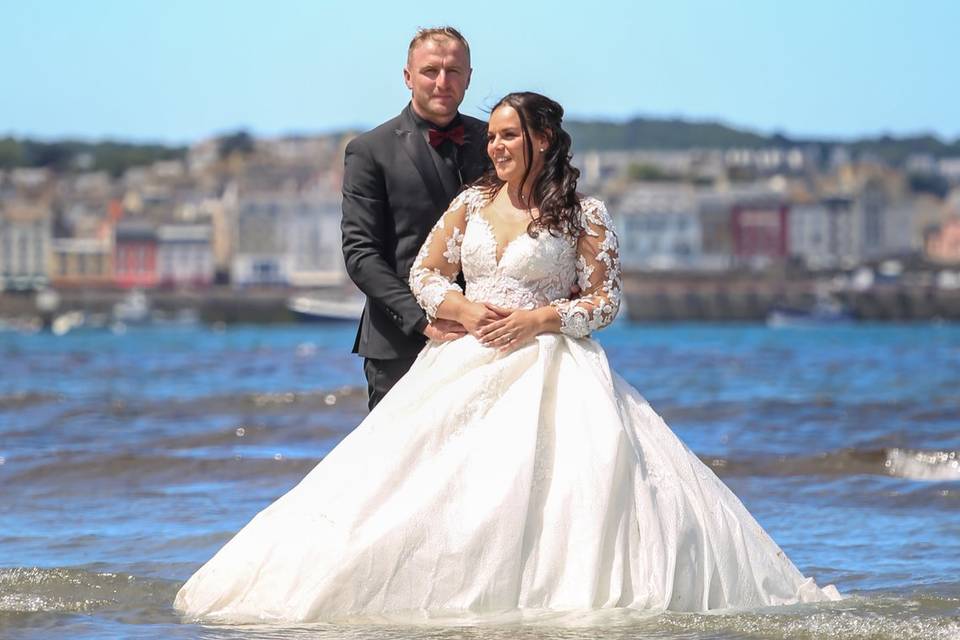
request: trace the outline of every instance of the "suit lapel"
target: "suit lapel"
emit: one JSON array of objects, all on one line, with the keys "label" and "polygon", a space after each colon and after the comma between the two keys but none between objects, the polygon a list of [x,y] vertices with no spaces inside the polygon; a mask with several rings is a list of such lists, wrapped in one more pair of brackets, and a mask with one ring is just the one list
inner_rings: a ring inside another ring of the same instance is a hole
[{"label": "suit lapel", "polygon": [[395,131],[401,142],[402,146],[419,173],[430,195],[431,199],[439,212],[445,211],[449,201],[434,162],[429,154],[428,144],[419,133],[412,117],[409,113],[410,105],[400,115],[401,128]]}]

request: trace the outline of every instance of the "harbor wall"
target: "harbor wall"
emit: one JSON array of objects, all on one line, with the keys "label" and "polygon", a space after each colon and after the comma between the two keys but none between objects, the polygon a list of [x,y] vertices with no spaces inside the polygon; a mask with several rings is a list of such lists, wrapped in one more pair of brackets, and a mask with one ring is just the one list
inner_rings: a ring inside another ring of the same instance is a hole
[{"label": "harbor wall", "polygon": [[[642,322],[700,321],[721,322],[763,322],[773,309],[783,307],[803,309],[810,308],[824,289],[824,284],[813,279],[786,279],[729,275],[710,277],[695,277],[645,273],[625,275],[624,282],[626,310],[631,321]],[[960,290],[906,285],[902,283],[877,283],[863,290],[850,289],[830,290],[831,298],[841,303],[857,320],[885,322],[938,321],[960,321]]]},{"label": "harbor wall", "polygon": [[[774,307],[807,308],[815,302],[818,285],[814,280],[791,280],[733,276],[705,278],[650,274],[627,274],[624,279],[626,316],[634,322],[763,322]],[[184,310],[191,310],[205,323],[279,323],[295,321],[295,316],[286,308],[287,298],[299,292],[289,289],[261,289],[239,290],[227,287],[214,287],[201,291],[151,291],[147,293],[152,310],[171,317]],[[910,286],[894,283],[882,283],[865,290],[844,290],[831,292],[831,296],[843,304],[858,320],[903,322],[918,321],[960,321],[960,290]],[[58,291],[60,299],[57,312],[80,311],[89,314],[110,314],[115,304],[124,299],[126,291],[78,289]],[[33,293],[1,293],[0,298],[0,318],[31,318],[40,316]]]}]

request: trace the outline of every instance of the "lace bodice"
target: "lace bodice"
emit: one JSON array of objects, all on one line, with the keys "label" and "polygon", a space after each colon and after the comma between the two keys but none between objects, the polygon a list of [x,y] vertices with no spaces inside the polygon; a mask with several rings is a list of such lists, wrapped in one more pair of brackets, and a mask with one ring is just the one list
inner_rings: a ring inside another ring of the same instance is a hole
[{"label": "lace bodice", "polygon": [[[579,239],[567,234],[555,235],[543,230],[535,238],[524,232],[504,246],[499,261],[497,241],[491,224],[482,213],[487,200],[477,188],[469,188],[457,197],[429,234],[410,271],[410,287],[431,321],[449,291],[462,291],[456,281],[457,274],[462,271],[466,285],[465,295],[470,301],[491,303],[502,307],[530,309],[552,304],[560,315],[562,332],[573,337],[583,337],[612,322],[619,308],[622,287],[617,240],[609,214],[601,200],[587,197],[581,200],[583,234]],[[571,288],[576,282],[581,294],[575,299],[569,299]]]}]

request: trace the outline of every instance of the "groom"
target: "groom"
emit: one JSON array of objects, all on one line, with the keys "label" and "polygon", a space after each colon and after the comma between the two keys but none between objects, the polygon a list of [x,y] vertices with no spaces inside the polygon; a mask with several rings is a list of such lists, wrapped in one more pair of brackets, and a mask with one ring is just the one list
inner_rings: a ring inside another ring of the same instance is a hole
[{"label": "groom", "polygon": [[342,225],[343,251],[348,274],[367,298],[353,350],[365,358],[364,369],[368,384],[369,409],[373,408],[410,367],[426,340],[452,340],[466,333],[460,325],[440,319],[430,323],[407,285],[409,270],[428,233],[463,185],[477,179],[487,167],[486,123],[458,112],[471,78],[469,45],[463,36],[451,27],[420,29],[410,43],[403,76],[413,98],[400,115],[353,139],[346,147],[343,182]]}]

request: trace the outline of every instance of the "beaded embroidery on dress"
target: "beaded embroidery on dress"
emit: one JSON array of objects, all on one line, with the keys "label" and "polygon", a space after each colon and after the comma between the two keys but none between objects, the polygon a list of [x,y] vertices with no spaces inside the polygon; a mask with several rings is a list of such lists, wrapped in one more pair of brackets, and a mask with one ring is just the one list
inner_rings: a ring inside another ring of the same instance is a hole
[{"label": "beaded embroidery on dress", "polygon": [[[501,248],[483,212],[484,198],[471,188],[459,195],[432,231],[410,273],[411,288],[430,317],[463,271],[468,299],[510,307],[555,306],[562,319],[562,334],[544,334],[507,354],[485,347],[471,336],[442,344],[428,343],[410,370],[360,425],[290,491],[260,513],[187,581],[176,596],[175,607],[189,618],[214,621],[421,620],[440,616],[555,615],[557,611],[638,610],[700,611],[839,599],[834,587],[821,588],[803,576],[733,494],[669,429],[639,393],[609,368],[603,349],[588,334],[612,322],[620,304],[621,286],[616,236],[603,203],[590,197],[582,200],[584,236],[523,234]],[[565,299],[574,281],[582,289],[578,299]]]}]

